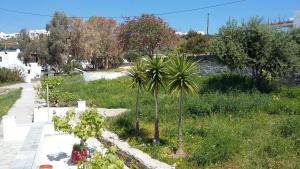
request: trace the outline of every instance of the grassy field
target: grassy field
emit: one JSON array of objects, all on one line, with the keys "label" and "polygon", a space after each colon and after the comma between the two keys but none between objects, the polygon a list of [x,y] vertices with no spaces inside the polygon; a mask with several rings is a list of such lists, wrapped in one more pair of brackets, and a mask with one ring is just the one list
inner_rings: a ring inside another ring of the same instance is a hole
[{"label": "grassy field", "polygon": [[152,142],[153,134],[153,123],[152,100],[151,95],[147,92],[142,93],[141,122],[142,134],[140,138],[134,137],[134,114],[135,94],[134,90],[128,88],[130,78],[122,78],[115,80],[101,80],[90,82],[85,82],[78,76],[64,77],[64,81],[58,90],[74,94],[77,99],[85,99],[91,106],[114,108],[121,107],[130,109],[128,112],[109,121],[107,127],[118,134],[132,145],[148,153],[153,157],[171,164],[176,163],[178,169],[191,168],[281,168],[299,168],[300,162],[300,86],[281,86],[276,89],[272,86],[264,85],[257,87],[250,78],[228,75],[219,75],[210,77],[200,77],[195,79],[199,86],[199,92],[193,96],[185,96],[183,132],[184,140],[184,147],[187,157],[180,159],[171,158],[176,147],[177,135],[177,98],[161,90],[159,96],[159,106],[160,124],[161,144],[154,146]]},{"label": "grassy field", "polygon": [[11,85],[16,84],[21,82],[0,82],[0,87],[7,86],[7,85]]},{"label": "grassy field", "polygon": [[7,93],[0,95],[0,119],[7,113],[10,108],[16,101],[16,100],[20,98],[21,93],[22,89],[20,88],[21,89],[16,89],[12,90]]}]

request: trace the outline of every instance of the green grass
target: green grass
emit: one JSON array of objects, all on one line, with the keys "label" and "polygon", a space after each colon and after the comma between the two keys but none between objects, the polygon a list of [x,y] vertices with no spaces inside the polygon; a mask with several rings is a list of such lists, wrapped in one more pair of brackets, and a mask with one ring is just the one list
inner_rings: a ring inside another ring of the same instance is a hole
[{"label": "green grass", "polygon": [[21,89],[16,89],[12,90],[7,93],[0,95],[0,118],[1,120],[3,115],[4,116],[15,102],[16,102],[16,100],[20,98],[21,93],[22,89],[20,88]]},{"label": "green grass", "polygon": [[171,164],[176,163],[177,168],[255,168],[297,168],[300,164],[300,132],[298,128],[300,120],[300,86],[286,86],[261,88],[255,85],[251,79],[225,75],[219,75],[211,77],[200,77],[196,79],[200,89],[197,95],[185,97],[183,129],[184,147],[187,157],[180,159],[171,158],[176,147],[177,139],[177,98],[161,90],[159,96],[159,106],[160,124],[161,144],[154,146],[152,142],[153,134],[153,109],[151,95],[147,92],[142,93],[141,105],[141,125],[142,133],[140,138],[134,137],[134,122],[135,90],[127,88],[131,80],[126,77],[114,80],[101,80],[90,82],[85,82],[78,76],[64,77],[64,81],[59,90],[72,93],[78,98],[86,100],[89,105],[100,107],[116,108],[120,107],[131,109],[126,113],[114,118],[108,122],[107,127],[125,139],[133,146],[138,148],[156,158]]},{"label": "green grass", "polygon": [[16,84],[21,82],[0,82],[0,87],[7,86],[7,85],[11,85]]}]

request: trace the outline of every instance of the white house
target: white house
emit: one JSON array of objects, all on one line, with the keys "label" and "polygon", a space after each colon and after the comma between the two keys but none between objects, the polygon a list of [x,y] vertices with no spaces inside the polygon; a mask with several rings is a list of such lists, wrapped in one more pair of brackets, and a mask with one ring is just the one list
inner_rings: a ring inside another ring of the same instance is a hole
[{"label": "white house", "polygon": [[296,11],[294,17],[293,22],[293,26],[296,28],[300,27],[300,11]]},{"label": "white house", "polygon": [[22,70],[24,77],[26,82],[30,82],[32,79],[37,78],[41,76],[41,73],[42,67],[38,65],[39,64],[34,62],[26,64],[24,64],[18,57],[19,52],[20,54],[20,50],[18,49],[16,50],[14,50],[0,51],[0,67],[10,68],[11,69],[16,68]]},{"label": "white house", "polygon": [[272,25],[280,28],[300,28],[300,11],[295,11],[294,16],[295,17],[288,19],[290,20],[282,20],[284,21],[279,20],[278,22],[269,23]]}]

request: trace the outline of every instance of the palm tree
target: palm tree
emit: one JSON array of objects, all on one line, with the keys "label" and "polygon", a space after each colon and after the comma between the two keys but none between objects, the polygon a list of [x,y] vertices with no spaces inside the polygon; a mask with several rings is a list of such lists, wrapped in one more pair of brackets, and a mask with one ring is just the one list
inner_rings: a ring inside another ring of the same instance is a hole
[{"label": "palm tree", "polygon": [[155,58],[151,58],[149,57],[146,61],[146,74],[148,85],[148,89],[151,93],[153,97],[154,109],[154,132],[155,130],[154,137],[154,142],[155,144],[158,143],[159,139],[159,126],[158,107],[158,93],[159,87],[164,87],[164,81],[166,74],[165,69],[165,65],[166,65],[162,57],[158,56],[153,57]]},{"label": "palm tree", "polygon": [[184,93],[195,93],[197,89],[197,86],[193,78],[197,76],[197,63],[189,60],[184,56],[178,56],[176,57],[171,59],[171,60],[167,69],[169,84],[168,86],[171,92],[173,93],[175,92],[179,94],[179,102],[178,133],[178,141],[176,155],[180,156],[184,156],[185,154],[182,148],[182,115],[183,101],[183,97]]},{"label": "palm tree", "polygon": [[145,85],[146,81],[145,76],[145,66],[143,62],[141,61],[139,61],[135,63],[133,67],[131,67],[129,71],[129,75],[131,78],[131,82],[130,87],[132,88],[136,88],[136,118],[135,133],[137,137],[140,133],[139,121],[140,115],[140,96],[141,90]]}]

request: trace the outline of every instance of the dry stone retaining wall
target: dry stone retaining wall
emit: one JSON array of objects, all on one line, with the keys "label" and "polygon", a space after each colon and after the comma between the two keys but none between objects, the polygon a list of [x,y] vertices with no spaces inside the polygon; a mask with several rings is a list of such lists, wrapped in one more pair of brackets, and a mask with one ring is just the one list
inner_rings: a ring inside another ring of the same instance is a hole
[{"label": "dry stone retaining wall", "polygon": [[133,148],[126,142],[122,140],[115,134],[108,131],[104,131],[101,136],[101,137],[98,138],[101,143],[107,146],[116,146],[118,150],[118,154],[124,159],[127,166],[131,166],[132,165],[139,168],[146,169],[175,169],[175,166],[172,166],[152,158],[147,154],[135,148]]}]

